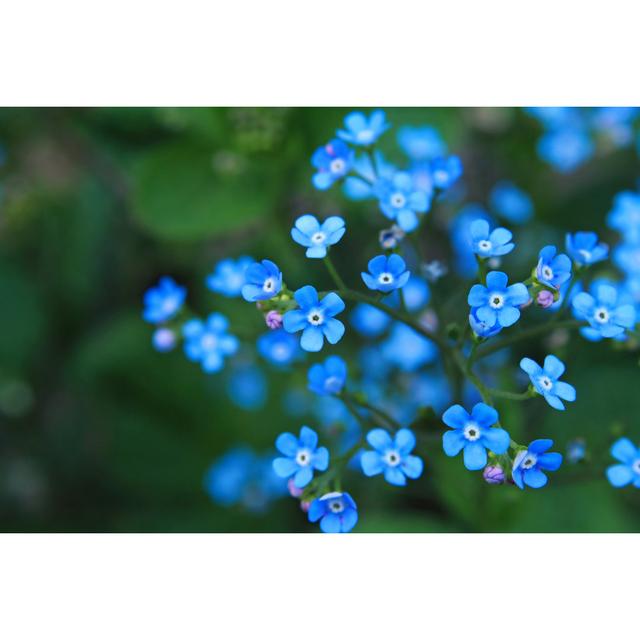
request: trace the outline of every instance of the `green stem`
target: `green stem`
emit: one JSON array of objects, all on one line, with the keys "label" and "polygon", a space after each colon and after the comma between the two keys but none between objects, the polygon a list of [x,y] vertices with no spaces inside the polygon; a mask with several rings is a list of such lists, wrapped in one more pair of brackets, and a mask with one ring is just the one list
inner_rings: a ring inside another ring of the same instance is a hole
[{"label": "green stem", "polygon": [[343,292],[347,290],[347,288],[343,280],[339,274],[332,261],[328,254],[324,257],[324,262],[330,275],[340,292]]},{"label": "green stem", "polygon": [[524,401],[533,398],[535,394],[529,388],[525,391],[520,393],[505,391],[497,389],[492,389],[488,388],[487,390],[489,394],[495,398],[501,398],[516,401]]},{"label": "green stem", "polygon": [[395,430],[399,430],[401,426],[398,422],[387,413],[352,394],[344,393],[341,396],[343,400],[348,398],[348,399],[362,408],[376,415],[388,424],[387,425]]}]

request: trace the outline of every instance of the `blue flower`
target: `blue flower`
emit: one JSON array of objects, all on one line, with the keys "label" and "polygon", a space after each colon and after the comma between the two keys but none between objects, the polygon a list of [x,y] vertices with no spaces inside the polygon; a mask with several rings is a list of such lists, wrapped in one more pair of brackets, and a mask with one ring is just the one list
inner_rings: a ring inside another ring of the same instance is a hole
[{"label": "blue flower", "polygon": [[256,366],[252,364],[245,364],[234,370],[228,380],[226,387],[227,392],[232,402],[238,407],[246,411],[257,411],[265,406],[267,399],[267,379],[263,372]]},{"label": "blue flower", "polygon": [[450,223],[450,237],[455,255],[455,267],[458,273],[466,278],[473,278],[477,272],[478,267],[476,256],[473,249],[473,241],[470,231],[471,224],[477,219],[484,219],[491,225],[492,221],[489,215],[482,206],[475,204],[469,204],[464,206]]},{"label": "blue flower", "polygon": [[320,302],[316,289],[308,285],[296,291],[294,297],[300,308],[296,310],[287,311],[283,319],[283,327],[290,333],[296,333],[302,331],[300,346],[306,351],[317,352],[322,349],[325,337],[333,345],[340,341],[345,331],[343,323],[333,317],[345,310],[345,305],[341,298],[334,292],[329,293]]},{"label": "blue flower", "polygon": [[493,328],[496,323],[501,327],[508,327],[516,323],[520,316],[520,311],[519,307],[529,301],[530,297],[526,286],[522,283],[518,283],[508,286],[508,277],[504,272],[493,271],[488,273],[486,280],[487,286],[480,284],[473,285],[468,296],[468,304],[472,307],[471,314],[479,321]]},{"label": "blue flower", "polygon": [[624,487],[632,482],[636,488],[640,488],[640,449],[635,447],[631,441],[627,438],[621,438],[615,442],[611,448],[611,455],[622,464],[608,466],[606,473],[609,481],[615,488]]},{"label": "blue flower", "polygon": [[324,495],[312,502],[309,509],[308,516],[310,522],[316,522],[320,519],[320,528],[325,533],[347,533],[353,529],[358,520],[358,515],[356,503],[348,493],[333,492]]},{"label": "blue flower", "polygon": [[501,181],[495,185],[490,194],[490,207],[496,214],[515,224],[521,224],[526,222],[532,217],[534,209],[532,200],[528,194],[509,181]]},{"label": "blue flower", "polygon": [[510,436],[503,428],[493,427],[499,420],[498,412],[492,407],[483,403],[478,403],[473,408],[470,415],[461,405],[453,405],[446,410],[442,418],[444,423],[452,429],[443,435],[443,448],[446,455],[453,458],[463,449],[464,465],[469,470],[479,470],[485,467],[487,463],[486,448],[498,455],[506,453],[510,444]]},{"label": "blue flower", "polygon": [[328,217],[321,225],[315,216],[307,214],[297,218],[294,226],[291,231],[292,238],[297,243],[307,248],[306,257],[311,258],[324,258],[327,254],[327,248],[338,243],[345,233],[345,222],[341,217],[335,216]]},{"label": "blue flower", "polygon": [[575,317],[589,322],[590,327],[580,330],[588,339],[597,340],[603,338],[612,338],[623,335],[625,330],[634,326],[636,318],[635,310],[633,306],[629,304],[618,305],[618,293],[615,287],[605,284],[595,284],[592,288],[592,294],[580,292],[571,300]]},{"label": "blue flower", "polygon": [[455,184],[462,175],[463,171],[463,166],[459,157],[455,156],[449,156],[435,159],[431,161],[431,174],[432,184],[434,188],[443,191],[448,189]]},{"label": "blue flower", "polygon": [[246,284],[245,274],[247,269],[255,261],[246,255],[235,260],[231,259],[226,259],[219,262],[215,267],[213,273],[206,277],[206,285],[211,291],[231,298],[241,296],[243,286]]},{"label": "blue flower", "polygon": [[624,191],[615,196],[613,209],[607,214],[607,223],[609,227],[621,233],[627,242],[635,243],[640,242],[640,194],[628,191]]},{"label": "blue flower", "polygon": [[529,358],[523,358],[520,363],[520,368],[528,374],[532,384],[538,394],[542,395],[549,405],[558,410],[564,410],[563,400],[571,402],[575,401],[576,397],[576,392],[574,387],[565,382],[559,381],[565,370],[565,364],[554,355],[549,355],[545,358],[544,367],[540,367],[536,362]]},{"label": "blue flower", "polygon": [[268,362],[279,367],[285,367],[293,362],[302,355],[298,341],[294,336],[282,329],[270,331],[257,339],[257,347],[258,351]]},{"label": "blue flower", "polygon": [[616,247],[614,251],[613,260],[617,267],[619,268],[628,275],[640,275],[640,242],[638,243],[625,243]]},{"label": "blue flower", "polygon": [[380,255],[372,259],[368,264],[369,273],[362,272],[361,276],[364,282],[369,289],[387,293],[403,287],[409,279],[411,274],[407,269],[405,261],[397,253],[390,256]]},{"label": "blue flower", "polygon": [[422,214],[428,211],[430,204],[428,196],[425,192],[415,188],[411,175],[405,172],[398,172],[391,178],[378,180],[375,184],[373,189],[374,195],[378,198],[381,211],[388,218],[397,222],[401,229],[406,232],[415,231],[419,222],[418,214]]},{"label": "blue flower", "polygon": [[293,476],[295,487],[302,488],[308,485],[313,478],[314,470],[325,471],[329,465],[329,453],[326,447],[318,447],[318,434],[307,426],[303,426],[300,431],[300,435],[298,439],[292,434],[287,432],[280,434],[276,440],[276,449],[286,457],[278,457],[273,462],[273,468],[278,477],[288,478]]},{"label": "blue flower", "polygon": [[260,263],[254,263],[248,267],[245,273],[246,283],[242,288],[242,295],[245,300],[251,302],[256,302],[262,300],[268,300],[276,296],[282,290],[282,281],[283,277],[277,265],[270,261],[265,259]]},{"label": "blue flower", "polygon": [[359,146],[369,146],[375,143],[377,140],[391,125],[387,123],[385,113],[381,110],[374,110],[368,118],[361,112],[353,112],[346,116],[344,120],[345,129],[337,132],[338,137],[347,142]]},{"label": "blue flower", "polygon": [[512,476],[514,482],[520,489],[524,489],[525,485],[535,489],[543,487],[547,484],[548,478],[543,471],[556,471],[561,466],[563,458],[560,453],[552,452],[546,453],[553,445],[553,441],[548,439],[540,439],[532,442],[529,446],[527,450],[521,450],[517,455],[513,463]]},{"label": "blue flower", "polygon": [[311,163],[318,170],[312,180],[315,187],[320,190],[325,190],[329,188],[337,181],[344,177],[350,170],[353,162],[354,154],[353,150],[346,144],[342,141],[338,139],[333,139],[326,145],[317,149],[314,153],[311,159]]},{"label": "blue flower", "polygon": [[371,430],[366,437],[368,443],[373,447],[375,451],[365,451],[360,458],[362,469],[365,475],[369,477],[383,473],[386,481],[393,485],[400,486],[406,485],[406,478],[417,479],[423,472],[423,461],[418,457],[411,454],[416,444],[416,439],[414,435],[409,429],[403,428],[398,431],[392,439],[388,432],[382,429]]},{"label": "blue flower", "polygon": [[356,175],[351,175],[346,178],[343,188],[343,192],[347,198],[358,201],[373,197],[374,193],[374,184],[381,179],[389,179],[394,175],[397,170],[395,166],[388,162],[380,151],[377,150],[373,152],[373,159],[367,154],[362,154],[355,159],[353,165],[353,170]]},{"label": "blue flower", "polygon": [[176,284],[171,277],[165,276],[160,279],[157,286],[146,291],[144,298],[144,306],[143,317],[145,321],[156,324],[162,323],[167,321],[174,317],[181,309],[186,298],[186,289]]},{"label": "blue flower", "polygon": [[412,372],[417,370],[424,365],[434,361],[438,355],[438,350],[434,343],[403,323],[395,323],[387,340],[382,344],[381,351],[385,360],[394,365],[403,371]]},{"label": "blue flower", "polygon": [[536,277],[542,283],[548,286],[558,289],[567,281],[571,278],[571,270],[572,264],[570,259],[567,255],[563,254],[556,255],[557,251],[556,246],[548,245],[543,248],[539,254],[539,260],[536,269]]},{"label": "blue flower", "polygon": [[338,356],[331,356],[325,360],[324,364],[315,364],[309,369],[308,376],[308,388],[313,392],[321,396],[339,394],[342,390],[346,382],[347,372],[347,366],[344,360]]},{"label": "blue flower", "polygon": [[598,241],[598,235],[594,232],[577,232],[574,234],[566,234],[566,251],[576,264],[583,266],[587,266],[606,259],[608,255],[609,248],[606,244]]},{"label": "blue flower", "polygon": [[205,322],[198,319],[191,320],[183,325],[182,332],[185,340],[184,349],[187,358],[194,362],[200,362],[203,369],[206,373],[215,373],[222,369],[225,357],[235,354],[239,345],[237,338],[228,333],[228,321],[222,314],[213,312]]},{"label": "blue flower", "polygon": [[414,161],[430,160],[434,158],[443,156],[447,151],[446,145],[442,139],[439,133],[435,128],[428,126],[419,127],[405,126],[398,130],[397,140],[400,147],[409,158]]},{"label": "blue flower", "polygon": [[496,316],[495,322],[490,324],[479,319],[477,315],[477,308],[472,308],[469,317],[469,324],[476,335],[481,338],[489,338],[499,333],[503,329]]},{"label": "blue flower", "polygon": [[537,147],[538,155],[557,170],[563,173],[571,172],[585,162],[593,155],[594,145],[586,132],[578,127],[566,127],[561,129],[549,131],[542,136],[538,142]]},{"label": "blue flower", "polygon": [[473,244],[473,251],[482,258],[496,257],[505,255],[512,251],[515,246],[511,241],[512,237],[512,233],[505,228],[499,227],[490,232],[490,224],[484,219],[479,219],[472,222],[470,228],[470,232]]},{"label": "blue flower", "polygon": [[152,338],[152,343],[155,349],[161,353],[171,351],[176,345],[177,341],[177,337],[174,331],[166,327],[161,327],[156,329]]},{"label": "blue flower", "polygon": [[373,338],[381,335],[391,323],[391,319],[389,315],[381,310],[368,304],[359,303],[353,310],[350,315],[350,320],[351,324],[356,331],[364,336]]}]

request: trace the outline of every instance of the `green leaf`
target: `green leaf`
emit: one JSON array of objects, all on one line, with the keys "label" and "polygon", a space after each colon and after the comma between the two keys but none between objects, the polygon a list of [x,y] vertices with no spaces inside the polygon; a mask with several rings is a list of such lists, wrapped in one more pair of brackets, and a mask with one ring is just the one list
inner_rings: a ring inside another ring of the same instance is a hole
[{"label": "green leaf", "polygon": [[189,241],[202,240],[212,236],[241,229],[257,221],[269,211],[272,199],[273,190],[269,183],[267,173],[250,166],[245,159],[234,166],[232,157],[223,171],[214,169],[214,152],[183,145],[171,145],[155,149],[142,159],[134,170],[133,211],[137,221],[146,231],[163,240]]}]

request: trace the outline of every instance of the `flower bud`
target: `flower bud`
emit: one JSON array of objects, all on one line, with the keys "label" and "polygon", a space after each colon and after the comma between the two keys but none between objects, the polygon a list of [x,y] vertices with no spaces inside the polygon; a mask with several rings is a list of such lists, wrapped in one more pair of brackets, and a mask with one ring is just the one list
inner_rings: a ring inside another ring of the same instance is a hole
[{"label": "flower bud", "polygon": [[554,302],[554,297],[553,293],[543,288],[537,295],[536,299],[536,303],[541,307],[545,309],[550,307]]},{"label": "flower bud", "polygon": [[505,475],[504,471],[501,466],[497,465],[490,465],[485,468],[483,472],[483,476],[486,482],[490,484],[503,484],[505,481]]},{"label": "flower bud", "polygon": [[152,341],[155,348],[161,352],[167,352],[172,350],[176,344],[176,336],[174,331],[165,327],[161,327],[154,332]]},{"label": "flower bud", "polygon": [[308,512],[311,504],[311,502],[307,501],[301,501],[300,506],[301,510],[306,513]]},{"label": "flower bud", "polygon": [[267,313],[265,317],[265,321],[268,328],[273,330],[280,329],[283,325],[283,320],[282,316],[278,311],[272,310]]},{"label": "flower bud", "polygon": [[295,486],[293,477],[288,480],[287,487],[289,492],[291,496],[295,498],[299,498],[303,493],[303,490]]}]

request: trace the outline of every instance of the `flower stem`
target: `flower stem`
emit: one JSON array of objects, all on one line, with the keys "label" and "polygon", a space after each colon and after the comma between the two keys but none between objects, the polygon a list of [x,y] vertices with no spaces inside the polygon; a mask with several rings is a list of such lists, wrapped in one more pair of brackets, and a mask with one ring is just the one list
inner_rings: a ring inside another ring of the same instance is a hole
[{"label": "flower stem", "polygon": [[347,290],[347,288],[344,282],[328,254],[324,257],[324,262],[330,275],[337,287],[340,292],[342,293]]}]

